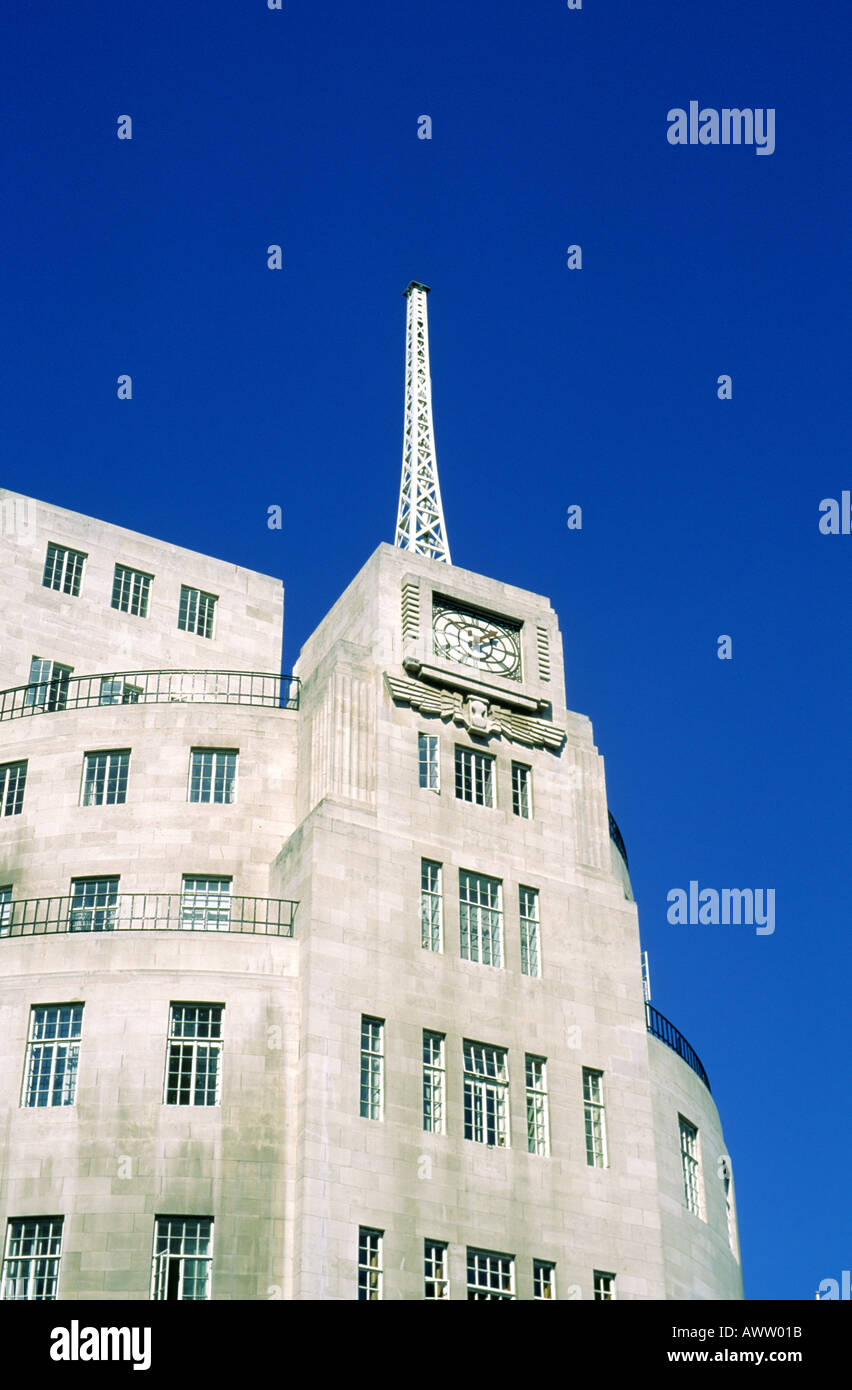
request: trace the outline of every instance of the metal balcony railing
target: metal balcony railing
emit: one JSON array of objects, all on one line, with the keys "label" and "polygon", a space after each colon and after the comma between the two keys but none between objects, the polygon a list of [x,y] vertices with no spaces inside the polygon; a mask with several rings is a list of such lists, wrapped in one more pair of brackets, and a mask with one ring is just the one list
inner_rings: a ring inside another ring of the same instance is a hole
[{"label": "metal balcony railing", "polygon": [[68,933],[159,930],[223,932],[293,938],[296,901],[243,897],[194,891],[181,893],[126,893],[106,890],[84,901],[79,897],[67,896],[0,902],[0,938]]},{"label": "metal balcony railing", "polygon": [[63,673],[41,682],[0,691],[0,721],[39,714],[96,706],[159,703],[191,703],[244,705],[295,710],[299,708],[300,679],[289,675],[234,671],[174,669],[112,673],[78,676]]},{"label": "metal balcony railing", "polygon": [[677,1053],[700,1078],[709,1090],[710,1086],[707,1074],[696,1052],[675,1026],[649,1003],[645,1002],[647,1031],[660,1040]]},{"label": "metal balcony railing", "polygon": [[629,867],[628,859],[623,839],[616,821],[611,812],[608,812],[610,838],[615,845],[624,860],[625,866]]}]

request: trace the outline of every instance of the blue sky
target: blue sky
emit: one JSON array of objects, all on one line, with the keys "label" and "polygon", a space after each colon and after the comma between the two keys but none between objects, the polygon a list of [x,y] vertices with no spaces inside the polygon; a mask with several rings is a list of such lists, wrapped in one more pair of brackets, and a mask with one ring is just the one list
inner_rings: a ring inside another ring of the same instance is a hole
[{"label": "blue sky", "polygon": [[[285,665],[379,541],[393,539],[401,454],[404,288],[413,277],[429,283],[436,438],[448,531],[455,563],[550,596],[562,620],[570,705],[590,715],[607,768],[610,803],[625,836],[657,1006],[689,1037],[708,1069],[732,1154],[749,1297],[811,1299],[819,1282],[849,1267],[849,827],[852,537],[819,534],[819,501],[849,488],[849,11],[837,0],[812,8],[786,0],[720,0],[712,5],[588,0],[575,12],[559,0],[343,4],[289,0],[275,13],[261,0],[90,4],[6,9],[1,60],[6,147],[0,292],[6,306],[2,482],[8,487],[284,578],[286,593]],[[702,886],[775,888],[777,930],[668,924],[666,894],[694,879]],[[704,106],[776,109],[776,149],[668,145],[666,113],[694,99]],[[133,401],[116,399],[118,374],[133,375]],[[133,141],[116,139],[118,115],[133,116]],[[283,246],[283,270],[266,269],[268,244]],[[566,247],[583,246],[583,270],[566,268]],[[566,508],[583,506],[583,530],[567,530]],[[265,525],[271,503],[284,507],[282,532]],[[733,660],[716,659],[718,635],[732,636]],[[716,399],[719,374],[732,375],[732,400]],[[432,116],[432,140],[417,140],[419,115]]]}]

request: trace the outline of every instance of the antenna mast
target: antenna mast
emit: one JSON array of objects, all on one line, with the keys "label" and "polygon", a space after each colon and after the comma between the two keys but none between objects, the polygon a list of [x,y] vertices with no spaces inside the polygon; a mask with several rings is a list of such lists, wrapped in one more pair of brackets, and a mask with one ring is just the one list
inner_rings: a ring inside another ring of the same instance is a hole
[{"label": "antenna mast", "polygon": [[408,301],[406,327],[406,368],[403,459],[395,545],[446,563],[451,563],[440,492],[435,451],[431,394],[426,297],[430,288],[413,280],[404,293]]}]

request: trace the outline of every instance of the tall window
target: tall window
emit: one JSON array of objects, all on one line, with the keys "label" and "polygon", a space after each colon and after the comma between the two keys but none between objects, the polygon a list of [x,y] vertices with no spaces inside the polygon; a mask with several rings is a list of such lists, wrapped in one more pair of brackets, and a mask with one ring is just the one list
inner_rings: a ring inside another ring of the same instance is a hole
[{"label": "tall window", "polygon": [[679,1116],[680,1140],[684,1196],[687,1209],[699,1217],[702,1215],[701,1204],[698,1138],[698,1129],[682,1116]]},{"label": "tall window", "polygon": [[159,1216],[155,1218],[155,1228],[151,1298],[156,1301],[171,1300],[206,1301],[210,1299],[213,1249],[213,1219],[204,1217]]},{"label": "tall window", "polygon": [[498,967],[503,966],[502,884],[498,879],[461,870],[459,875],[460,889],[460,950],[463,959]]},{"label": "tall window", "polygon": [[0,936],[6,936],[11,934],[12,919],[13,915],[12,894],[13,889],[12,885],[1,885],[0,890]]},{"label": "tall window", "polygon": [[115,568],[111,604],[113,609],[144,618],[148,616],[151,575],[116,563]]},{"label": "tall window", "polygon": [[79,596],[86,553],[49,543],[47,549],[42,582],[43,586],[75,596]]},{"label": "tall window", "polygon": [[424,949],[440,952],[443,948],[442,893],[442,867],[440,863],[426,859],[421,859],[421,944]]},{"label": "tall window", "polygon": [[528,765],[512,762],[512,813],[521,818],[531,818],[532,812],[532,770]]},{"label": "tall window", "polygon": [[522,973],[528,976],[538,978],[541,974],[539,911],[539,893],[537,889],[519,886],[519,901],[521,960]]},{"label": "tall window", "polygon": [[15,762],[0,764],[0,816],[10,816],[20,814],[22,810],[27,771],[27,760],[21,760]]},{"label": "tall window", "polygon": [[46,1217],[10,1219],[8,1223],[2,1275],[2,1300],[56,1301],[60,1266],[63,1225],[63,1216]]},{"label": "tall window", "polygon": [[70,1106],[75,1102],[78,1061],[82,1026],[83,1004],[36,1006],[31,1008],[22,1100],[22,1105],[26,1107]]},{"label": "tall window", "polygon": [[593,1297],[595,1301],[615,1300],[616,1275],[611,1273],[595,1270],[593,1274]]},{"label": "tall window", "polygon": [[378,1301],[382,1299],[382,1281],[383,1277],[382,1262],[383,1231],[365,1227],[359,1227],[358,1260],[358,1301]]},{"label": "tall window", "polygon": [[114,930],[115,924],[119,880],[118,876],[71,879],[70,931],[97,931]]},{"label": "tall window", "polygon": [[84,754],[84,758],[81,797],[81,806],[122,804],[126,802],[127,785],[129,772],[130,750],[115,750]]},{"label": "tall window", "polygon": [[215,609],[218,597],[189,586],[181,586],[178,622],[178,629],[208,638],[213,636]]},{"label": "tall window", "polygon": [[542,1057],[526,1054],[525,1064],[528,1152],[544,1156],[549,1155],[549,1122],[546,1071],[546,1059]]},{"label": "tall window", "polygon": [[607,1156],[603,1086],[603,1072],[584,1067],[583,1075],[584,1115],[587,1165],[602,1168],[607,1166]]},{"label": "tall window", "polygon": [[360,1113],[361,1117],[381,1121],[383,1114],[384,1046],[384,1020],[362,1015],[361,1022]]},{"label": "tall window", "polygon": [[439,745],[438,736],[419,733],[418,738],[419,772],[419,786],[436,791],[440,790],[439,773]]},{"label": "tall window", "polygon": [[461,747],[455,747],[455,794],[457,798],[467,802],[490,807],[494,807],[494,766],[495,760],[492,755]]},{"label": "tall window", "polygon": [[226,931],[230,930],[231,894],[232,879],[227,877],[184,875],[182,885],[181,910],[181,927],[185,929]]},{"label": "tall window", "polygon": [[556,1267],[554,1263],[540,1260],[533,1260],[533,1300],[556,1300]]},{"label": "tall window", "polygon": [[220,1098],[223,1006],[197,1003],[171,1003],[164,1100],[167,1105],[215,1106]]},{"label": "tall window", "polygon": [[507,1147],[509,1143],[508,1070],[506,1049],[465,1040],[463,1044],[464,1068],[464,1138],[496,1147]]},{"label": "tall window", "polygon": [[424,1030],[422,1046],[423,1080],[423,1129],[428,1132],[439,1133],[446,1133],[445,1098],[445,1034]]},{"label": "tall window", "polygon": [[425,1239],[424,1244],[424,1300],[445,1300],[450,1298],[450,1290],[447,1257],[448,1248],[446,1242]]},{"label": "tall window", "polygon": [[189,802],[233,804],[235,798],[238,750],[197,748],[191,750],[189,788]]},{"label": "tall window", "polygon": [[28,684],[24,697],[24,707],[43,708],[49,712],[64,709],[67,703],[68,690],[70,678],[73,668],[50,660],[32,656]]},{"label": "tall window", "polygon": [[467,1248],[467,1301],[504,1300],[515,1300],[515,1285],[514,1256],[491,1251]]}]

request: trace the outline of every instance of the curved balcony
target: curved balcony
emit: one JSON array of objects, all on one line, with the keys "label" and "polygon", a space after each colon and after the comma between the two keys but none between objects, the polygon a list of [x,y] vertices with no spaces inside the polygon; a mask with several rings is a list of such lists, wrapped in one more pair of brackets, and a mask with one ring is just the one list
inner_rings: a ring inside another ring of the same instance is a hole
[{"label": "curved balcony", "polygon": [[0,902],[0,937],[7,938],[85,932],[166,930],[177,931],[208,931],[293,938],[297,901],[239,897],[195,891],[179,893],[125,893],[106,888],[87,898],[67,896]]},{"label": "curved balcony", "polygon": [[646,1030],[676,1052],[699,1077],[710,1091],[709,1078],[697,1054],[685,1038],[664,1015],[646,1001]]},{"label": "curved balcony", "polygon": [[42,682],[0,691],[0,722],[15,718],[95,706],[161,703],[190,703],[243,705],[295,710],[299,708],[300,680],[290,675],[239,671],[186,669],[123,672],[78,676],[62,673]]}]

